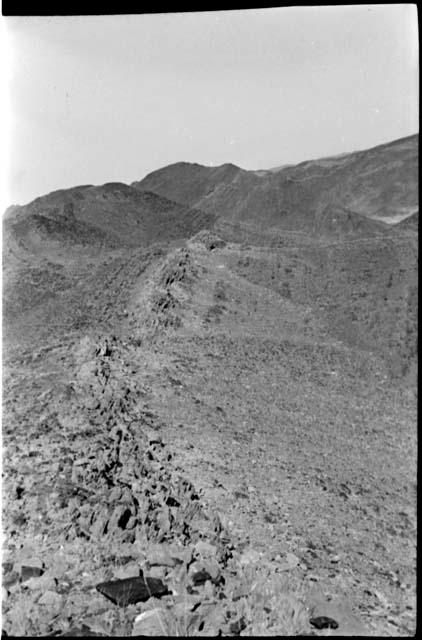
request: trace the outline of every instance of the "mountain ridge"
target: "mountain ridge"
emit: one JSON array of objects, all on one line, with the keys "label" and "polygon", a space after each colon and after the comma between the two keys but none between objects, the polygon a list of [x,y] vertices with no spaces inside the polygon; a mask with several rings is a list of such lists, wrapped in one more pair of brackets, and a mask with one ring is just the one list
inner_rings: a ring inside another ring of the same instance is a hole
[{"label": "mountain ridge", "polygon": [[[416,549],[418,258],[415,140],[359,156],[309,163],[264,177],[228,164],[210,168],[182,163],[158,175],[157,185],[192,201],[184,205],[153,191],[155,173],[144,190],[118,182],[54,191],[22,207],[10,207],[3,221],[3,407],[5,548],[3,629],[11,637],[95,634],[124,637],[151,632],[140,627],[137,607],[110,607],[102,597],[104,584],[125,588],[129,576],[159,576],[168,591],[164,612],[178,625],[157,630],[172,635],[325,635],[314,628],[314,616],[335,622],[339,635],[415,635],[416,618]],[[397,224],[388,225],[386,219],[408,207],[416,211]],[[374,218],[384,201],[387,206],[380,221]],[[46,573],[25,582],[34,569]]]},{"label": "mountain ridge", "polygon": [[[63,227],[61,235],[64,242],[68,232],[72,232],[73,244],[80,242],[86,244],[89,236],[95,243],[100,237],[115,245],[138,246],[148,244],[156,240],[173,240],[194,233],[205,227],[212,225],[215,215],[192,209],[152,192],[137,190],[124,183],[110,182],[100,186],[86,185],[55,191],[38,198],[26,205],[10,207],[3,219],[3,229],[9,234],[16,230],[16,224],[20,225],[19,235],[22,242],[24,236],[31,236],[42,221],[49,220],[60,235],[60,223]],[[84,237],[84,230],[89,232],[88,237]]]},{"label": "mountain ridge", "polygon": [[234,165],[222,165],[218,167],[206,167],[198,164],[180,163],[169,165],[149,174],[143,180],[131,183],[136,188],[150,190],[176,201],[193,206],[230,220],[254,222],[258,219],[267,224],[285,227],[285,212],[294,213],[296,220],[290,220],[286,228],[303,227],[304,214],[308,218],[317,214],[332,201],[369,218],[395,220],[414,213],[417,207],[418,133],[364,150],[299,163],[282,167],[277,171],[271,170],[248,171]]}]

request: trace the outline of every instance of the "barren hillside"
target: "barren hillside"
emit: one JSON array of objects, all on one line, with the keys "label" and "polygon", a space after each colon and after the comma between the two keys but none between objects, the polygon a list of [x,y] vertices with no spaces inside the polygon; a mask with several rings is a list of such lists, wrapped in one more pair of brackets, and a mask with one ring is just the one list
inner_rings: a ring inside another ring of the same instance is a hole
[{"label": "barren hillside", "polygon": [[416,458],[417,274],[417,135],[373,149],[256,174],[229,165],[213,168],[179,163],[153,173],[134,185],[85,186],[53,193],[8,211],[3,223],[3,523],[5,535],[3,567],[3,630],[9,635],[363,635],[408,636],[416,629]]},{"label": "barren hillside", "polygon": [[252,222],[262,227],[274,226],[285,229],[306,229],[313,219],[329,206],[339,207],[370,218],[393,222],[415,213],[418,209],[418,134],[367,150],[334,157],[310,161],[269,171],[245,171],[233,165],[223,165],[219,167],[206,167],[181,163],[160,169],[132,185],[138,189],[152,191],[175,200],[216,214],[233,221]]}]

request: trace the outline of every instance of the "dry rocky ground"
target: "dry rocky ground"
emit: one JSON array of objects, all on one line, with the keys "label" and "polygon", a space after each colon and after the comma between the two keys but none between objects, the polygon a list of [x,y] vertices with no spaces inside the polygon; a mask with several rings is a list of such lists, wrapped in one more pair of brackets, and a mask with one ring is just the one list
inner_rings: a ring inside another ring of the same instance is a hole
[{"label": "dry rocky ground", "polygon": [[4,636],[271,635],[412,635],[416,628],[416,357],[418,289],[418,135],[366,150],[266,171],[245,171],[229,163],[216,168],[181,162],[159,170],[130,186],[119,183],[62,189],[7,211],[3,223],[3,481],[2,631]]},{"label": "dry rocky ground", "polygon": [[250,244],[226,241],[215,233],[202,231],[186,242],[96,253],[86,250],[50,257],[60,275],[53,290],[48,288],[52,270],[41,257],[38,265],[19,263],[18,283],[30,282],[28,289],[12,289],[11,300],[37,290],[42,298],[5,318],[3,392],[3,631],[9,635],[363,635],[406,636],[416,632],[416,392],[411,352],[416,328],[408,307],[415,282],[416,235],[404,232],[396,242],[380,239],[365,249],[366,239],[325,243],[304,234],[283,233],[284,241]]}]

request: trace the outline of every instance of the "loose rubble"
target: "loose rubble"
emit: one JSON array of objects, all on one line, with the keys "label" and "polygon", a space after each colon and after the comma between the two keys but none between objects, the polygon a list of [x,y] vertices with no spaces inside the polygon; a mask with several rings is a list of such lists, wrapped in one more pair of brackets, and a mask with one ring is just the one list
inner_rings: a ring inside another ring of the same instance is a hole
[{"label": "loose rubble", "polygon": [[[248,591],[246,573],[243,592],[241,588],[242,576],[247,570],[245,550],[242,562],[233,538],[221,521],[219,514],[208,509],[192,484],[173,467],[171,452],[155,429],[151,429],[151,413],[139,411],[139,390],[125,381],[122,346],[113,335],[85,351],[84,362],[72,388],[83,406],[87,425],[99,428],[95,438],[86,440],[83,454],[72,459],[66,502],[61,507],[66,511],[64,545],[94,545],[99,549],[112,548],[128,549],[129,555],[109,559],[115,565],[110,578],[93,584],[102,599],[93,608],[94,615],[84,617],[84,625],[54,629],[54,621],[58,615],[71,622],[73,618],[69,616],[76,593],[67,579],[70,566],[57,557],[47,564],[32,554],[31,561],[24,559],[32,553],[28,548],[17,574],[11,561],[3,565],[8,596],[14,584],[23,592],[38,612],[33,621],[51,635],[100,635],[99,629],[113,635],[124,628],[133,623],[132,635],[153,634],[237,635],[253,623],[253,614],[248,615],[245,606]],[[128,614],[139,603],[154,607],[134,616],[136,609],[123,620],[113,609],[113,627],[109,627],[103,612],[108,610],[107,600]],[[7,619],[13,633],[20,630],[18,623],[13,621],[20,613],[13,607]],[[49,622],[47,626],[39,619],[43,614]],[[255,566],[252,572],[259,576],[259,567]],[[164,603],[160,608],[155,603],[159,600]],[[84,596],[87,606],[91,599]]]},{"label": "loose rubble", "polygon": [[[13,406],[4,431],[11,445],[4,504],[8,548],[3,567],[4,630],[10,635],[95,636],[181,635],[364,635],[369,631],[356,613],[362,601],[374,616],[387,616],[390,628],[411,629],[414,612],[410,573],[398,570],[414,520],[407,496],[398,519],[391,519],[380,483],[399,494],[401,487],[358,468],[346,477],[336,475],[333,449],[340,450],[334,416],[329,391],[346,384],[363,387],[373,359],[313,340],[297,345],[291,338],[276,342],[271,336],[280,318],[294,326],[308,318],[310,310],[294,305],[295,286],[290,298],[276,299],[268,288],[261,287],[257,313],[278,321],[267,326],[265,338],[252,336],[251,303],[257,304],[255,281],[262,270],[249,260],[250,246],[239,249],[245,257],[238,274],[229,271],[230,247],[213,232],[201,232],[182,247],[160,255],[145,273],[146,286],[119,300],[119,318],[126,326],[79,333],[69,341],[27,351],[18,363],[24,374],[33,366],[23,386],[25,398]],[[346,421],[343,444],[354,446],[362,439],[361,396],[357,396],[356,421]],[[366,555],[357,557],[364,542],[352,540],[356,530],[338,531],[351,518],[361,518]],[[43,365],[55,348],[63,371],[72,372],[55,385],[56,369]],[[130,288],[127,272],[123,269],[110,293]],[[404,545],[387,548],[393,525]],[[321,587],[321,597],[312,601],[303,584]],[[357,593],[354,577],[366,575],[365,594]],[[309,398],[295,398],[299,377]],[[363,426],[379,430],[385,415]],[[374,554],[374,544],[385,545],[385,556]],[[338,590],[350,594],[341,602],[332,597]],[[335,381],[342,359],[345,363],[341,380]],[[134,255],[131,269],[137,273],[141,267]],[[392,550],[392,565],[381,562]],[[44,375],[51,377],[44,387],[39,380]],[[372,525],[384,527],[376,537]],[[283,257],[276,271],[284,274]],[[304,460],[309,451],[318,460]],[[374,519],[381,504],[383,517]],[[228,393],[237,378],[237,391]],[[210,490],[204,479],[215,481]],[[382,575],[383,582],[370,579]],[[246,274],[251,281],[245,290]]]}]

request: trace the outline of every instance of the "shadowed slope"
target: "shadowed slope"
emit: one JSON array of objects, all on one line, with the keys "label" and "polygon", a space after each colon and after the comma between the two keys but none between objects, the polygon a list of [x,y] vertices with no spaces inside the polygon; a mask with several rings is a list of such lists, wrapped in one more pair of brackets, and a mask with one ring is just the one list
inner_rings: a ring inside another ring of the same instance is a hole
[{"label": "shadowed slope", "polygon": [[169,241],[179,238],[186,237],[213,223],[213,215],[193,210],[186,206],[171,201],[154,193],[142,192],[122,183],[108,183],[98,187],[89,186],[57,191],[37,199],[25,206],[13,208],[7,217],[6,222],[15,232],[22,242],[32,243],[34,233],[39,235],[41,241],[60,240],[71,245],[104,242],[117,246],[127,245],[132,246],[146,245],[156,241]]},{"label": "shadowed slope", "polygon": [[[148,247],[155,243],[177,243],[202,229],[213,226],[214,216],[171,201],[154,193],[142,192],[121,183],[109,183],[99,187],[83,186],[53,192],[21,207],[9,207],[3,221],[3,277],[4,327],[8,342],[22,340],[33,323],[41,328],[59,324],[75,329],[87,323],[97,323],[109,317],[113,302],[125,296],[145,261],[148,262]],[[101,296],[106,300],[106,305],[96,299]]]},{"label": "shadowed slope", "polygon": [[212,194],[215,189],[219,190],[223,187],[232,183],[239,174],[249,175],[249,173],[232,164],[226,164],[216,167],[208,167],[195,163],[179,162],[150,173],[143,180],[132,183],[132,187],[144,191],[151,191],[177,202],[193,206]]}]

